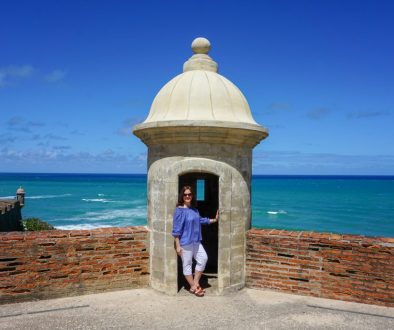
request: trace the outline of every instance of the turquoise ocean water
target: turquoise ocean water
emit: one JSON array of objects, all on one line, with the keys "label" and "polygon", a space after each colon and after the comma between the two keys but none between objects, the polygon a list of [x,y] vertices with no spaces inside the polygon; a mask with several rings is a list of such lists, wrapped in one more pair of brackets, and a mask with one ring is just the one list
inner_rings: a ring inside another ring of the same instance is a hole
[{"label": "turquoise ocean water", "polygon": [[[252,180],[252,223],[253,227],[295,230],[306,230],[394,237],[394,176],[254,176]],[[38,217],[61,229],[85,229],[101,227],[118,226],[146,225],[146,175],[61,174],[0,174],[0,198],[14,198],[16,189],[21,185],[26,191],[26,206],[22,209],[23,217]]]}]

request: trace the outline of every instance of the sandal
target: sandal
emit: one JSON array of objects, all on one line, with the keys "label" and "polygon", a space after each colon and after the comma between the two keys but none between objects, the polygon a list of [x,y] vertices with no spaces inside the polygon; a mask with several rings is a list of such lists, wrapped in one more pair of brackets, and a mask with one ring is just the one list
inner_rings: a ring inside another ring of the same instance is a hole
[{"label": "sandal", "polygon": [[207,291],[199,285],[196,287],[199,289],[204,293]]},{"label": "sandal", "polygon": [[195,290],[194,295],[198,297],[203,297],[204,295],[204,293],[202,289],[200,288],[202,287],[199,287]]},{"label": "sandal", "polygon": [[189,291],[191,294],[195,294],[195,293],[198,288],[197,286],[195,289],[191,288],[190,287]]}]

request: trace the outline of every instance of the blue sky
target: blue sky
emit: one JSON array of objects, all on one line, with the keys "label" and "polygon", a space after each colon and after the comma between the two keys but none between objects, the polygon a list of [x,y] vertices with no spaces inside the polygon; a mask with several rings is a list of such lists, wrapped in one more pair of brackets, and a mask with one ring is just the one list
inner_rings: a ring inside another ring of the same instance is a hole
[{"label": "blue sky", "polygon": [[394,174],[394,1],[341,1],[331,0],[309,1],[135,1],[34,1],[2,0],[0,6],[0,172],[47,172],[146,173],[146,146],[130,133],[131,126],[144,120],[155,95],[164,84],[182,71],[182,65],[191,55],[190,43],[195,37],[204,36],[211,40],[212,48],[210,54],[219,65],[220,73],[235,83],[246,96],[256,121],[269,129],[271,135],[254,149],[253,174]]}]

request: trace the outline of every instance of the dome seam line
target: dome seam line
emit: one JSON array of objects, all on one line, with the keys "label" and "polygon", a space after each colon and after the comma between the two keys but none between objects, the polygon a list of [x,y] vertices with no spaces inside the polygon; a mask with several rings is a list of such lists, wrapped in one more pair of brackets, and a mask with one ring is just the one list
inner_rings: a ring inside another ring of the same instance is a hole
[{"label": "dome seam line", "polygon": [[162,118],[163,119],[165,119],[167,116],[171,107],[169,106],[171,106],[172,96],[175,89],[177,85],[181,79],[181,75],[179,75],[177,80],[175,82],[170,94],[169,99],[168,105],[165,113]]},{"label": "dome seam line", "polygon": [[[257,124],[253,117],[253,116],[246,98],[240,89],[235,85],[235,86],[240,97],[242,101],[244,106],[243,109],[244,115],[250,119],[251,121],[256,123]],[[249,108],[249,112],[247,111]]]},{"label": "dome seam line", "polygon": [[193,80],[194,80],[195,73],[194,71],[190,82],[189,90],[188,101],[186,117],[185,119],[187,120],[189,119],[190,107],[190,103],[192,87]]},{"label": "dome seam line", "polygon": [[207,73],[204,70],[204,73],[206,77],[208,83],[209,89],[210,103],[211,107],[211,111],[213,119],[216,120],[216,118],[214,112],[212,98],[212,91],[210,81]]},{"label": "dome seam line", "polygon": [[219,79],[219,80],[222,84],[228,96],[230,101],[231,111],[234,117],[234,118],[239,120],[234,110],[232,96],[231,98],[231,94],[228,89],[226,85],[222,79]]}]

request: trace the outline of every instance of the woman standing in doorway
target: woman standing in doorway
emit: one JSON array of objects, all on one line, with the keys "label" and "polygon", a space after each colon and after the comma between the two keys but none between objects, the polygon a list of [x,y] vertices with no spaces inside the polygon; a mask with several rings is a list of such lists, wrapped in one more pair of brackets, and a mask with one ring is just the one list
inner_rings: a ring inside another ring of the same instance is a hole
[{"label": "woman standing in doorway", "polygon": [[[202,274],[205,268],[208,258],[204,248],[201,243],[202,238],[201,233],[201,224],[211,224],[218,221],[218,210],[214,219],[205,218],[201,217],[198,211],[195,207],[196,203],[192,189],[190,186],[184,186],[180,192],[177,205],[173,219],[173,227],[172,234],[175,239],[175,245],[177,254],[182,258],[183,269],[183,273],[190,287],[190,292],[200,297],[204,296],[204,292],[199,283]],[[192,273],[192,261],[193,257],[196,261],[194,279]]]}]

